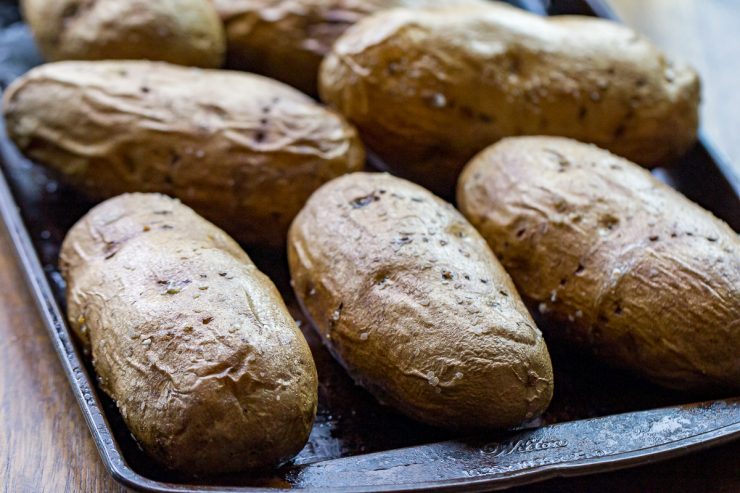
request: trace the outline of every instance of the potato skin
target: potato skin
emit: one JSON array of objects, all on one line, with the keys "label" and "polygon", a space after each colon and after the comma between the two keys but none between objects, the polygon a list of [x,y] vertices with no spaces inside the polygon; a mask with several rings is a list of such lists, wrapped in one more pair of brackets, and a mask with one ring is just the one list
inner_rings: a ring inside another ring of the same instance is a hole
[{"label": "potato skin", "polygon": [[219,67],[223,61],[225,50],[225,34],[217,13],[207,0],[22,0],[21,5],[24,16],[32,31],[43,55],[48,61],[73,60],[145,59],[210,68]]},{"label": "potato skin", "polygon": [[114,399],[127,425],[142,447],[160,464],[185,473],[216,474],[277,465],[295,455],[304,446],[311,429],[317,406],[317,374],[309,347],[271,281],[255,267],[249,258],[230,237],[176,200],[157,194],[126,194],[97,205],[70,230],[61,250],[60,265],[67,284],[68,320],[90,351],[101,388]]},{"label": "potato skin", "polygon": [[318,94],[317,81],[320,63],[335,41],[348,27],[374,12],[395,7],[424,7],[472,3],[478,0],[212,0],[225,25],[227,40],[227,63],[229,67],[259,73],[284,82],[314,96]]},{"label": "potato skin", "polygon": [[640,374],[662,385],[683,390],[740,389],[740,241],[737,234],[726,224],[634,164],[597,147],[562,138],[540,137],[508,138],[482,152],[465,168],[459,182],[458,201],[461,211],[482,234],[512,276],[523,297],[537,303],[544,316],[556,323],[553,334],[569,342],[593,350],[600,358]]},{"label": "potato skin", "polygon": [[159,63],[135,61],[131,62],[62,62],[36,67],[6,91],[4,107],[9,136],[26,156],[60,172],[61,178],[94,199],[103,199],[127,192],[158,192],[175,196],[243,242],[251,245],[284,247],[288,226],[313,191],[325,182],[344,173],[361,169],[364,164],[364,150],[355,130],[341,118],[290,87],[254,74],[194,69]]},{"label": "potato skin", "polygon": [[421,187],[386,174],[354,173],[331,181],[316,192],[292,224],[289,234],[288,256],[294,291],[326,346],[355,379],[380,400],[414,418],[433,425],[459,429],[512,427],[545,411],[553,392],[552,368],[545,343],[509,278],[482,238],[459,212]]},{"label": "potato skin", "polygon": [[477,152],[504,137],[519,135],[558,135],[591,142],[647,166],[664,165],[694,144],[698,119],[699,80],[692,69],[672,64],[650,43],[630,29],[609,21],[575,16],[544,18],[491,1],[485,6],[429,10],[422,13],[399,9],[370,16],[345,32],[325,60],[320,73],[321,99],[335,107],[357,126],[364,141],[393,171],[441,194],[452,194],[460,170]]}]

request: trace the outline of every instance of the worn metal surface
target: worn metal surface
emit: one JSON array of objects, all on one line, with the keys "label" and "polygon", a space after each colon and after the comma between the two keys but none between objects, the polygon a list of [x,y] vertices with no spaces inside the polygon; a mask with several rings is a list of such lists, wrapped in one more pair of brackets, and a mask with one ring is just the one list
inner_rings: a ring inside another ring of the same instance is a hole
[{"label": "worn metal surface", "polygon": [[416,485],[423,481],[428,487],[463,485],[469,488],[489,489],[492,485],[501,487],[514,483],[527,475],[541,479],[561,473],[581,473],[639,461],[650,455],[669,454],[680,446],[720,441],[740,431],[740,399],[631,413],[586,420],[567,422],[515,434],[502,441],[488,442],[482,439],[453,441],[329,461],[301,468],[289,475],[291,484],[301,487],[393,486]]},{"label": "worn metal surface", "polygon": [[[521,430],[471,439],[460,438],[413,422],[376,403],[365,391],[354,385],[323,348],[297,308],[288,283],[284,258],[268,252],[249,252],[259,266],[275,280],[309,340],[320,374],[320,411],[308,444],[291,465],[265,477],[243,476],[206,480],[176,477],[153,467],[130,436],[114,404],[96,387],[89,364],[80,354],[63,318],[63,282],[56,268],[58,249],[67,230],[91,205],[61,185],[44,169],[23,159],[5,137],[1,127],[2,170],[10,185],[0,176],[0,211],[13,240],[29,284],[106,466],[118,480],[133,487],[150,491],[252,491],[289,487],[313,490],[337,489],[347,491],[454,489],[491,489],[544,479],[556,475],[584,474],[653,461],[740,437],[740,402],[736,399],[714,400],[702,405],[682,405],[695,400],[716,399],[723,396],[689,396],[661,389],[572,353],[565,348],[551,346],[556,375],[556,395],[547,413]],[[721,171],[722,165],[701,144],[670,172],[659,170],[656,174],[739,229],[739,201]],[[39,61],[27,30],[13,18],[15,10],[0,11],[14,22],[0,32],[0,81],[3,85]],[[585,13],[586,3],[573,0],[559,0],[551,6],[559,11]]]}]

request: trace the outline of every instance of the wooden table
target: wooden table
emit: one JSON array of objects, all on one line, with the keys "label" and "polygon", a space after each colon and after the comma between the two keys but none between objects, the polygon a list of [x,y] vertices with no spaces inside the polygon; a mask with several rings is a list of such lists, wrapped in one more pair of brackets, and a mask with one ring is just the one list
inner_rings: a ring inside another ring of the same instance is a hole
[{"label": "wooden table", "polygon": [[[17,267],[6,232],[0,228],[0,492],[103,492],[123,490],[109,478],[97,454],[87,428]],[[611,0],[624,19],[652,37],[673,56],[691,61],[702,73],[705,86],[704,125],[710,136],[731,161],[740,165],[740,1],[731,0]],[[592,477],[553,480],[520,491],[597,491],[601,493],[630,491],[715,492],[740,492],[740,442],[664,463]]]},{"label": "wooden table", "polygon": [[710,139],[733,165],[736,177],[740,178],[740,2],[736,0],[609,0],[616,12],[625,22],[652,39],[672,57],[692,64],[702,76],[702,125]]}]

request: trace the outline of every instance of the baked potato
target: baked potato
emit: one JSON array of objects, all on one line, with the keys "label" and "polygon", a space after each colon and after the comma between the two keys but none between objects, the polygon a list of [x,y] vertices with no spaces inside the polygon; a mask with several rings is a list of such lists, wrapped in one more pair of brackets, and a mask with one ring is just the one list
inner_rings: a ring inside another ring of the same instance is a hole
[{"label": "baked potato", "polygon": [[523,294],[553,325],[553,336],[593,351],[599,358],[630,370],[663,385],[684,390],[740,389],[740,240],[737,234],[725,223],[658,180],[638,166],[597,147],[562,138],[546,137],[508,138],[480,153],[465,169],[459,181],[458,204],[464,214],[489,243]]},{"label": "baked potato", "polygon": [[288,226],[312,192],[328,179],[364,167],[364,149],[353,127],[338,115],[322,107],[294,89],[261,76],[235,72],[193,69],[160,63],[137,61],[58,62],[33,69],[5,91],[4,111],[9,136],[26,156],[59,172],[62,179],[93,199],[104,199],[127,192],[159,192],[177,197],[239,240],[251,245],[284,247]]},{"label": "baked potato", "polygon": [[354,173],[329,182],[314,193],[289,230],[288,254],[291,277],[296,296],[329,350],[355,380],[383,402],[424,423],[455,429],[512,427],[545,411],[553,392],[553,373],[545,342],[504,270],[477,231],[451,206],[419,186],[386,174]]},{"label": "baked potato", "polygon": [[215,10],[208,0],[22,0],[21,5],[24,17],[32,31],[42,54],[48,61],[73,60],[146,59],[211,68],[222,65],[225,51],[225,37],[223,27]]},{"label": "baked potato", "polygon": [[318,71],[320,63],[335,41],[348,27],[370,14],[384,9],[402,6],[423,8],[432,6],[464,4],[483,0],[212,0],[224,23],[227,37],[227,65],[232,68],[242,69],[262,74],[287,83],[310,95],[316,95]]},{"label": "baked potato", "polygon": [[94,208],[69,231],[61,249],[60,266],[67,285],[68,322],[91,354],[100,386],[114,400],[132,434],[147,453],[161,465],[181,472],[210,475],[278,465],[300,451],[309,436],[317,405],[317,375],[309,347],[271,281],[259,271],[240,247],[225,233],[176,200],[157,194],[129,194],[110,199]]},{"label": "baked potato", "polygon": [[646,166],[665,165],[691,147],[695,140],[698,120],[699,80],[693,69],[672,63],[651,43],[627,27],[606,20],[573,16],[545,18],[494,2],[483,5],[421,11],[398,9],[372,15],[346,31],[326,58],[320,73],[320,97],[345,115],[357,127],[368,148],[375,152],[390,170],[444,195],[453,193],[458,174],[465,163],[479,151],[503,137],[521,135],[560,135],[594,143]]}]

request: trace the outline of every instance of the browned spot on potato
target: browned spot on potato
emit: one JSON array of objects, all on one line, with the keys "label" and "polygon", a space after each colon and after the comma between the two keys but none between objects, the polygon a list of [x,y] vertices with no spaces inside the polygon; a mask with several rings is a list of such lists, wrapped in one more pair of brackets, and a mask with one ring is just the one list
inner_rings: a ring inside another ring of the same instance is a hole
[{"label": "browned spot on potato", "polygon": [[615,129],[613,133],[613,137],[616,141],[616,139],[620,139],[625,133],[627,128],[625,123],[620,123]]},{"label": "browned spot on potato", "polygon": [[604,214],[599,219],[599,227],[610,231],[614,229],[618,226],[620,221],[618,217],[610,214]]}]

